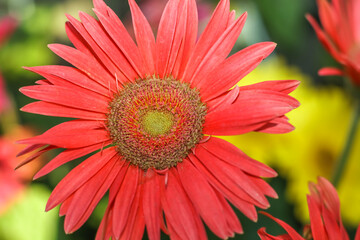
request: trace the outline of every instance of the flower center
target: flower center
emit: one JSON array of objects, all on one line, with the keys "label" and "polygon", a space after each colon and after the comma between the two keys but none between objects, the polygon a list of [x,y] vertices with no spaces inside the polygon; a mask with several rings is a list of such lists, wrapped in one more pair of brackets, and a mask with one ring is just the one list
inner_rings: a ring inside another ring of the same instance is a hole
[{"label": "flower center", "polygon": [[154,137],[158,136],[159,135],[167,133],[171,128],[173,125],[173,114],[167,111],[163,111],[153,110],[145,113],[142,122],[144,129],[148,134]]},{"label": "flower center", "polygon": [[188,155],[190,151],[203,137],[202,130],[206,112],[206,106],[201,101],[199,93],[196,89],[191,89],[189,85],[181,82],[172,78],[160,79],[154,77],[152,78],[142,79],[124,86],[114,97],[112,101],[109,105],[109,112],[107,115],[107,127],[111,138],[119,154],[126,160],[139,167],[144,170],[151,168],[161,170],[176,166],[180,162]]}]

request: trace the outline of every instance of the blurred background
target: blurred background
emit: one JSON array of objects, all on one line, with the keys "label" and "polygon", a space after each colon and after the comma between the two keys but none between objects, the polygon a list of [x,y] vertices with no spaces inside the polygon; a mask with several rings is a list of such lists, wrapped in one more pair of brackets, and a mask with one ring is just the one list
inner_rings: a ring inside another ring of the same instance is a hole
[{"label": "blurred background", "polygon": [[[236,10],[238,16],[247,10],[248,19],[233,52],[255,43],[265,41],[273,41],[278,44],[275,52],[262,63],[257,69],[242,80],[238,85],[244,85],[267,80],[296,79],[301,81],[301,85],[292,95],[301,102],[301,106],[289,115],[290,121],[297,129],[291,133],[283,135],[270,135],[262,133],[254,133],[224,138],[236,145],[250,156],[271,166],[279,173],[279,177],[269,181],[278,194],[280,199],[270,199],[271,206],[267,211],[276,217],[284,220],[299,231],[308,223],[308,214],[306,200],[309,181],[316,181],[317,175],[330,179],[345,140],[351,115],[353,101],[345,86],[343,79],[339,77],[318,77],[317,70],[325,66],[338,66],[320,44],[304,15],[308,12],[317,18],[317,11],[315,0],[304,1],[300,0],[231,0],[231,8]],[[79,10],[92,14],[92,0],[0,0],[0,134],[0,240],[61,240],[65,239],[82,240],[93,239],[107,204],[107,199],[103,199],[90,218],[81,229],[70,235],[64,235],[63,218],[58,217],[58,208],[45,213],[45,205],[50,192],[56,185],[80,160],[68,163],[46,176],[31,182],[34,173],[46,162],[53,158],[55,153],[51,153],[14,172],[14,167],[27,157],[16,158],[16,154],[24,147],[13,143],[17,140],[39,134],[66,119],[44,116],[21,112],[17,109],[33,101],[18,92],[21,86],[31,85],[42,77],[22,69],[23,66],[67,64],[49,50],[46,44],[59,43],[71,45],[66,36],[64,25],[66,20],[65,13],[77,17]],[[356,227],[360,221],[360,135],[358,132],[350,158],[338,188],[344,224],[353,238]],[[265,225],[271,234],[283,233],[281,229],[270,220],[260,214],[258,223],[253,223],[237,211],[239,217],[245,231],[245,235],[236,235],[234,239],[258,239],[256,231]],[[138,3],[155,31],[167,0],[139,0]],[[131,18],[126,0],[107,0],[106,2],[118,15],[131,32]],[[218,0],[197,0],[200,20],[200,31],[204,28],[217,4]],[[208,232],[209,239],[219,239],[212,234]]]}]

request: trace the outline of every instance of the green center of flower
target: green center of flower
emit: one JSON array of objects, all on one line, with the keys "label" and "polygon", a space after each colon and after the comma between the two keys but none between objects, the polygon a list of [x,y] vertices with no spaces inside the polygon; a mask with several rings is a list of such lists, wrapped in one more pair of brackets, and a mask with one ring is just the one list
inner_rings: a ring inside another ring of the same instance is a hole
[{"label": "green center of flower", "polygon": [[142,122],[144,130],[150,135],[154,137],[167,133],[170,130],[174,123],[173,119],[173,115],[169,112],[154,110],[150,110],[152,111],[147,111],[143,118]]},{"label": "green center of flower", "polygon": [[151,168],[161,170],[176,166],[180,162],[182,161],[203,137],[202,130],[206,112],[206,106],[201,101],[198,90],[192,88],[187,84],[171,78],[161,79],[153,78],[139,80],[133,83],[129,83],[115,95],[112,101],[109,105],[109,112],[107,115],[107,127],[111,138],[119,154],[123,159],[128,161],[144,170]]}]

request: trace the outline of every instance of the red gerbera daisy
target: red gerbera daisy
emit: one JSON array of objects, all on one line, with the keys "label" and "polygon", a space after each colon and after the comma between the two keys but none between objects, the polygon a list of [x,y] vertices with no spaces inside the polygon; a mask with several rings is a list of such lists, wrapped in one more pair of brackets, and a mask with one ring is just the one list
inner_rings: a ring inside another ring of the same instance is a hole
[{"label": "red gerbera daisy", "polygon": [[[81,22],[68,15],[66,31],[75,48],[56,44],[49,47],[58,55],[76,67],[56,66],[33,67],[28,69],[45,77],[36,86],[22,87],[21,92],[30,97],[41,100],[22,107],[23,111],[54,116],[78,118],[55,126],[41,135],[19,142],[28,145],[20,154],[40,149],[34,156],[55,148],[64,148],[62,152],[39,171],[34,178],[39,178],[65,163],[94,152],[95,153],[72,170],[56,187],[50,197],[46,210],[50,210],[61,203],[60,215],[65,215],[65,232],[70,233],[78,229],[87,219],[101,198],[109,189],[109,203],[96,239],[139,239],[143,234],[145,225],[150,239],[160,239],[160,228],[173,239],[205,239],[206,235],[201,218],[218,237],[225,238],[244,232],[228,201],[234,205],[254,222],[257,218],[256,206],[267,209],[269,203],[265,196],[277,197],[276,192],[260,177],[274,177],[277,173],[263,164],[251,159],[234,146],[211,135],[230,135],[256,131],[271,133],[285,133],[293,129],[284,115],[299,105],[298,101],[287,95],[298,86],[298,81],[272,81],[230,89],[274,50],[275,44],[270,42],[255,44],[227,58],[245,22],[246,12],[235,20],[235,11],[229,12],[229,0],[221,0],[204,32],[197,41],[197,10],[195,0],[170,0],[164,10],[158,29],[156,41],[149,24],[134,1],[129,0],[137,45],[128,34],[122,23],[111,9],[101,0],[93,0],[98,20],[80,11]],[[32,157],[23,162],[32,161]]]},{"label": "red gerbera daisy", "polygon": [[341,75],[345,74],[349,76],[355,85],[360,86],[360,27],[359,23],[360,19],[360,0],[317,0],[319,11],[319,15],[323,30],[312,16],[308,14],[306,16],[308,20],[314,29],[320,41],[326,49],[335,59],[338,62],[344,66],[345,70],[343,71],[336,68],[324,68],[319,71],[319,75]]},{"label": "red gerbera daisy", "polygon": [[[284,228],[286,230],[287,234],[279,236],[272,236],[266,233],[264,228],[259,229],[258,234],[262,240],[311,240],[309,239],[318,240],[348,240],[349,238],[347,233],[342,223],[340,215],[340,202],[336,190],[329,181],[319,176],[317,185],[313,183],[309,184],[310,193],[307,197],[311,225],[304,228],[304,237],[302,237],[292,228],[286,223],[266,213],[263,213],[271,218]],[[360,240],[360,227],[359,225],[355,239],[356,240]]]}]

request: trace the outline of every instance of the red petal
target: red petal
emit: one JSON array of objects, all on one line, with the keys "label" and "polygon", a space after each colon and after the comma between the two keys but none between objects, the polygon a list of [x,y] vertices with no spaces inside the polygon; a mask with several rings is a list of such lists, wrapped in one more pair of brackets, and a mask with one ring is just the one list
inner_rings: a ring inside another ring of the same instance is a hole
[{"label": "red petal", "polygon": [[168,74],[167,69],[172,67],[175,62],[182,38],[183,38],[184,28],[185,27],[183,14],[184,10],[184,1],[174,0],[170,0],[166,5],[164,10],[160,21],[157,35],[156,48],[156,57],[157,61],[156,65],[157,73],[162,78]]},{"label": "red petal", "polygon": [[92,145],[103,142],[109,140],[108,132],[97,122],[92,121],[74,120],[72,121],[64,122],[50,129],[41,135],[26,139],[17,141],[21,144],[47,144],[52,145],[63,148],[78,148]]},{"label": "red petal", "polygon": [[107,145],[109,143],[101,143],[90,146],[76,149],[68,149],[59,154],[43,167],[37,172],[33,179],[37,179],[47,174],[62,165],[68,162],[76,159],[86,155],[99,149],[103,146]]},{"label": "red petal", "polygon": [[233,191],[239,190],[238,192],[242,191],[252,199],[248,202],[256,202],[263,208],[268,208],[270,205],[268,201],[265,197],[263,192],[257,187],[245,173],[238,168],[225,162],[208,152],[203,148],[199,147],[196,151],[196,155],[198,158],[209,170],[217,179]]},{"label": "red petal", "polygon": [[318,75],[321,76],[343,76],[344,74],[345,73],[341,70],[337,68],[327,67],[325,68],[323,68],[318,71]]},{"label": "red petal", "polygon": [[162,216],[160,201],[161,201],[160,196],[160,190],[159,181],[158,177],[156,173],[152,172],[152,170],[148,170],[145,174],[147,175],[143,178],[145,182],[143,185],[143,192],[142,196],[143,202],[143,213],[147,231],[148,233],[148,238],[151,240],[160,240],[160,224]]},{"label": "red petal", "polygon": [[314,239],[327,239],[327,237],[324,224],[322,219],[320,210],[315,201],[315,200],[308,196],[307,195],[307,199],[309,211],[311,226],[311,231]]},{"label": "red petal", "polygon": [[39,114],[50,116],[64,117],[77,118],[88,120],[96,120],[103,121],[107,119],[103,113],[93,112],[85,110],[77,109],[64,106],[52,103],[40,101],[36,102],[33,102],[25,106],[20,109],[21,111]]},{"label": "red petal", "polygon": [[121,22],[109,7],[109,13],[113,18],[108,17],[95,9],[94,10],[100,20],[101,24],[93,18],[85,13],[81,12],[79,15],[85,28],[95,41],[97,44],[106,54],[120,71],[131,81],[143,76],[138,67],[142,64],[137,47]]},{"label": "red petal", "polygon": [[199,64],[190,79],[190,82],[194,87],[201,86],[202,81],[209,83],[206,79],[210,72],[222,62],[228,56],[236,41],[246,21],[247,14],[246,12],[240,16],[237,21],[236,21],[230,26],[226,30],[213,45],[208,51]]},{"label": "red petal", "polygon": [[46,212],[53,208],[57,205],[62,202],[72,194],[78,189],[100,170],[111,158],[118,153],[112,148],[108,148],[93,155],[81,163],[63,178],[55,188],[51,194],[49,198],[48,202],[46,206]]},{"label": "red petal", "polygon": [[211,153],[227,163],[235,166],[252,175],[262,177],[276,177],[277,173],[272,169],[264,164],[249,157],[243,152],[235,146],[228,142],[222,139],[214,137],[211,137],[208,141],[203,144],[198,145],[204,148]]},{"label": "red petal", "polygon": [[[261,212],[261,213],[270,218],[280,225],[280,226],[284,228],[284,229],[289,235],[292,240],[304,240],[293,228],[283,221],[274,217],[269,214],[265,212]],[[314,235],[314,239],[319,239],[315,237]],[[318,238],[320,239],[322,239],[322,238]]]},{"label": "red petal", "polygon": [[216,194],[205,178],[202,176],[190,162],[189,160],[184,160],[180,165],[179,163],[177,167],[180,179],[185,190],[195,208],[211,231],[212,231],[218,236],[223,239],[229,237],[233,233],[228,229],[226,220],[223,213],[224,210]]},{"label": "red petal", "polygon": [[109,98],[105,97],[93,92],[79,87],[75,88],[50,85],[46,86],[42,85],[35,85],[33,86],[22,87],[20,90],[23,94],[29,97],[40,100],[70,107],[75,108],[86,110],[94,112],[107,113],[108,111],[108,106]]},{"label": "red petal", "polygon": [[65,219],[64,225],[66,233],[71,233],[75,231],[83,225],[93,211],[100,200],[107,191],[118,173],[124,162],[125,161],[119,161],[119,157],[115,156],[97,173],[75,192],[71,204],[68,209]]},{"label": "red petal", "polygon": [[125,177],[115,199],[114,204],[113,228],[113,232],[116,238],[119,238],[121,234],[124,230],[129,217],[132,202],[135,196],[138,187],[138,183],[140,171],[137,167],[131,165],[127,170]]},{"label": "red petal", "polygon": [[116,76],[110,75],[108,71],[104,69],[100,63],[95,59],[83,53],[78,50],[64,45],[58,44],[52,44],[48,46],[54,53],[82,71],[86,74],[91,78],[98,82],[98,83],[112,91],[116,92],[116,86],[115,80]]},{"label": "red petal", "polygon": [[223,195],[233,204],[245,215],[251,220],[256,221],[257,219],[257,212],[253,204],[260,205],[256,201],[251,198],[241,189],[237,187],[230,181],[222,182],[211,172],[194,156],[190,153],[189,158],[196,167],[197,169],[201,170],[201,172],[216,189]]},{"label": "red petal", "polygon": [[134,0],[129,0],[130,9],[131,11],[134,30],[137,43],[144,62],[145,62],[149,76],[153,75],[155,72],[155,62],[154,58],[155,54],[155,39],[150,25]]},{"label": "red petal", "polygon": [[198,66],[210,49],[223,33],[226,29],[229,15],[229,4],[230,6],[229,0],[221,0],[218,4],[208,24],[204,30],[196,44],[191,56],[190,57],[185,70],[182,78],[185,82],[189,82]]},{"label": "red petal", "polygon": [[[140,77],[144,77],[143,74],[144,70],[143,69],[143,64],[139,50],[132,38],[121,21],[117,16],[112,9],[111,9],[102,1],[95,1],[94,4],[95,8],[94,11],[97,15],[101,23],[106,31],[125,57],[129,62],[136,72]],[[100,4],[95,3],[99,2]]]},{"label": "red petal", "polygon": [[[94,64],[97,64],[98,69],[104,70],[104,72],[110,73],[110,76],[117,76],[125,82],[130,80],[126,74],[119,69],[116,64],[109,56],[101,47],[96,41],[102,41],[98,39],[94,39],[88,29],[85,28],[85,23],[82,23],[71,16],[70,15],[66,15],[68,19],[73,26],[79,33],[87,44],[88,50],[83,53],[88,58],[94,60]],[[87,27],[90,28],[89,25],[92,26],[89,22],[90,20],[85,19],[82,21],[87,23]],[[96,22],[93,24],[99,25],[99,23],[91,17],[91,19]],[[84,18],[82,13],[80,11],[80,17]],[[114,51],[117,50],[112,44]],[[75,66],[79,67],[73,63],[69,61],[71,63]],[[99,31],[99,35],[101,34]],[[115,53],[114,55],[116,55],[116,51]]]},{"label": "red petal", "polygon": [[255,131],[260,132],[275,134],[281,134],[290,132],[294,130],[296,128],[288,122],[288,118],[284,116],[281,116],[281,117],[273,119],[263,126],[255,130]]},{"label": "red petal", "polygon": [[277,44],[270,42],[264,42],[252,45],[236,53],[224,61],[220,64],[211,72],[207,78],[198,85],[198,87],[205,102],[208,99],[215,97],[226,91],[232,87],[236,84],[245,76],[258,66],[262,60],[266,58],[273,50]]},{"label": "red petal", "polygon": [[109,91],[108,86],[105,87],[101,85],[97,82],[90,78],[79,70],[78,69],[66,66],[52,65],[48,65],[50,66],[40,66],[25,68],[26,69],[41,75],[48,74],[52,75],[57,76],[71,83],[89,90],[96,92],[105,96],[109,96]]},{"label": "red petal", "polygon": [[301,81],[295,80],[273,80],[271,81],[266,81],[240,87],[240,90],[254,90],[258,89],[269,90],[283,93],[288,94],[295,90],[299,85]]},{"label": "red petal", "polygon": [[211,135],[231,135],[242,134],[257,129],[268,121],[281,116],[299,106],[299,102],[295,99],[283,93],[260,89],[258,90],[250,90],[240,91],[240,95],[233,104],[222,105],[218,107],[218,109],[211,112],[206,115],[203,133]]},{"label": "red petal", "polygon": [[196,0],[190,0],[185,2],[187,11],[186,12],[186,23],[184,24],[185,28],[185,32],[183,41],[181,42],[181,46],[179,51],[179,55],[176,60],[173,72],[173,76],[177,79],[182,79],[184,71],[190,57],[195,46],[198,30],[198,13],[196,4]]},{"label": "red petal", "polygon": [[201,222],[200,218],[197,213],[194,209],[183,188],[178,181],[180,181],[175,174],[176,174],[176,170],[172,168],[167,172],[169,173],[168,178],[167,186],[162,185],[162,204],[169,229],[170,235],[171,236],[174,234],[181,237],[183,239],[194,240],[198,240],[207,239],[203,224]]}]

